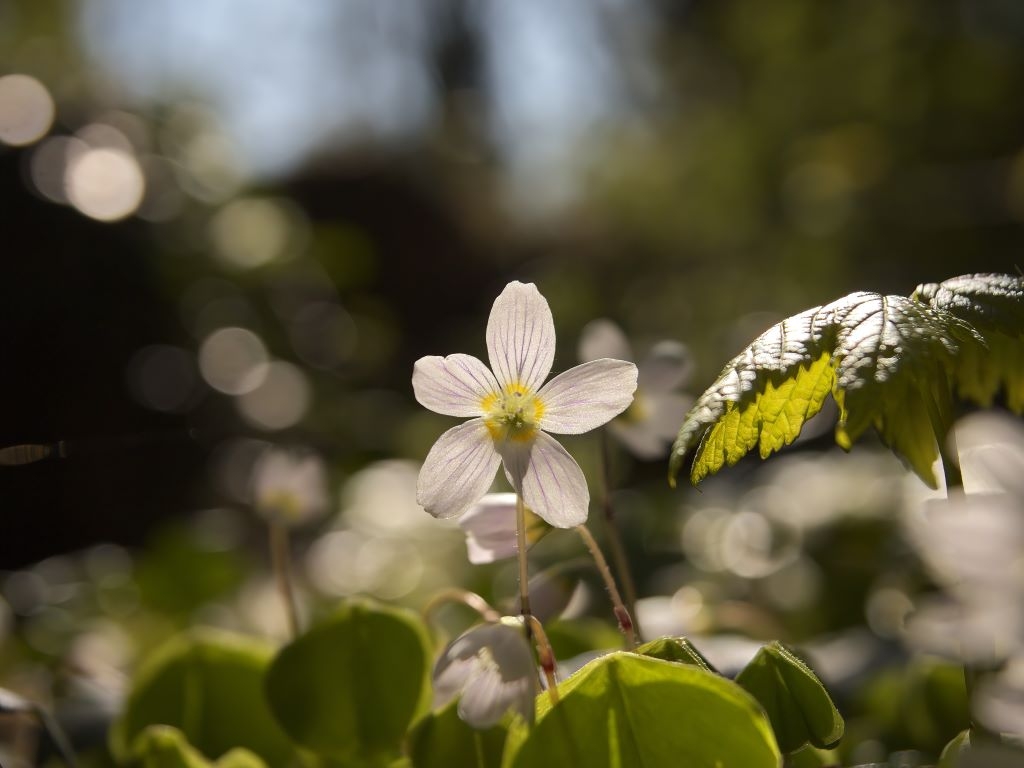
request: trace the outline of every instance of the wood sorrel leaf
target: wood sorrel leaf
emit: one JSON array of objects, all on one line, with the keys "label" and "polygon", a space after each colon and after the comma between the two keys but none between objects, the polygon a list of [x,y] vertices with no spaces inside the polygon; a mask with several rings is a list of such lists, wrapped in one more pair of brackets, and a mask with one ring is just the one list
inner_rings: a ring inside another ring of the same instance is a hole
[{"label": "wood sorrel leaf", "polygon": [[762,459],[796,439],[805,421],[817,413],[831,392],[839,407],[840,417],[836,429],[836,442],[847,451],[868,427],[874,427],[884,442],[930,486],[936,486],[932,465],[938,456],[936,430],[949,423],[950,395],[959,362],[985,354],[985,338],[965,320],[940,307],[909,298],[856,292],[833,303],[804,311],[770,328],[725,366],[718,379],[699,399],[684,421],[673,447],[669,476],[672,483],[688,451],[697,448],[690,475],[694,485],[726,465],[732,465],[757,445]]},{"label": "wood sorrel leaf", "polygon": [[637,647],[634,652],[641,655],[673,662],[692,665],[713,673],[718,672],[687,638],[683,637],[674,638],[662,637],[643,644]]},{"label": "wood sorrel leaf", "polygon": [[807,744],[823,748],[831,748],[841,739],[844,729],[844,721],[823,685],[809,666],[778,641],[764,646],[736,678],[736,682],[754,696],[764,708],[771,722],[780,748],[787,753],[795,752]]},{"label": "wood sorrel leaf", "polygon": [[248,750],[237,748],[230,751],[214,764],[206,759],[190,744],[178,728],[164,725],[152,725],[143,730],[134,740],[131,751],[132,759],[130,765],[134,768],[267,768],[265,762]]},{"label": "wood sorrel leaf", "polygon": [[285,765],[294,754],[294,749],[268,708],[263,695],[263,676],[273,652],[270,646],[252,639],[216,630],[202,629],[187,632],[174,638],[152,655],[138,672],[123,712],[111,729],[110,749],[119,762],[126,762],[138,736],[150,725],[170,725],[181,731],[182,739],[208,758],[215,760],[236,747],[245,747],[270,765]]},{"label": "wood sorrel leaf", "polygon": [[415,716],[426,711],[429,700],[429,644],[426,629],[415,613],[363,600],[352,600],[284,648],[273,661],[266,675],[266,690],[273,713],[290,737],[297,743],[321,755],[358,764],[382,765],[398,756],[404,734]]},{"label": "wood sorrel leaf", "polygon": [[692,768],[777,768],[782,761],[767,719],[755,700],[732,681],[692,666],[617,651],[587,665],[559,686],[561,701],[552,708],[545,694],[538,699],[538,717],[532,729],[515,723],[510,731],[503,768],[526,768],[540,765],[589,767],[677,765]]},{"label": "wood sorrel leaf", "polygon": [[458,716],[458,701],[453,701],[439,711],[427,714],[414,725],[407,738],[407,745],[413,768],[450,768],[455,765],[467,768],[496,768],[500,765],[508,728],[500,724],[484,730],[476,729],[468,725]]}]

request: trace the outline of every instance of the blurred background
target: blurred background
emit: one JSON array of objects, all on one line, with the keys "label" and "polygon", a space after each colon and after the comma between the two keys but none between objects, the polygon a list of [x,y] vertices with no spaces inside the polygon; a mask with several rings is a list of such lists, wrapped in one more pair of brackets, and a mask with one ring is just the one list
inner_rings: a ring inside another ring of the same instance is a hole
[{"label": "blurred background", "polygon": [[[362,592],[420,607],[433,589],[462,581],[489,595],[510,594],[515,575],[500,565],[470,569],[459,533],[414,507],[416,468],[437,436],[455,422],[417,407],[410,388],[411,365],[420,355],[465,352],[484,357],[484,329],[491,302],[508,280],[535,281],[551,304],[560,338],[555,370],[573,366],[586,323],[606,316],[623,328],[638,360],[660,339],[683,341],[693,364],[687,391],[698,395],[733,355],[774,321],[859,289],[908,295],[916,285],[971,272],[1019,272],[1024,234],[1024,8],[1013,0],[778,0],[769,6],[749,0],[305,0],[0,0],[0,447],[35,443],[49,459],[0,469],[0,568],[5,632],[17,630],[0,658],[7,685],[51,697],[65,669],[124,670],[147,644],[196,618],[281,636],[284,617],[258,603],[269,594],[263,531],[252,511],[251,468],[268,444],[299,446],[324,458],[331,513],[296,536],[301,575],[313,602]],[[665,463],[613,446],[610,477],[642,595],[662,599],[646,618],[670,615],[665,631],[728,629],[798,641],[857,626],[895,643],[913,591],[929,583],[895,529],[907,482],[898,461],[866,444],[849,457],[831,455],[828,434],[765,466],[745,462],[697,493],[666,488]],[[597,437],[568,442],[602,497]],[[815,478],[801,517],[777,514],[780,497]],[[580,548],[551,537],[538,544],[538,564],[560,562]],[[934,749],[942,729],[905,739],[906,746]],[[868,732],[883,750],[900,746],[878,726]]]}]

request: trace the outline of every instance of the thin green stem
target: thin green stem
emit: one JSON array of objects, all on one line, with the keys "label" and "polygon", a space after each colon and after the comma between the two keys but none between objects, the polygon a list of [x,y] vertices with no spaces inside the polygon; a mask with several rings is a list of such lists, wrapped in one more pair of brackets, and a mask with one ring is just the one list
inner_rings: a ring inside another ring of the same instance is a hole
[{"label": "thin green stem", "polygon": [[424,618],[429,621],[437,610],[446,603],[458,603],[466,606],[477,612],[486,621],[492,623],[500,621],[501,615],[480,595],[464,589],[450,588],[441,591],[433,596],[423,610]]},{"label": "thin green stem", "polygon": [[532,614],[529,596],[529,577],[528,570],[525,504],[521,495],[517,491],[516,498],[516,524],[517,550],[519,570],[520,612],[523,618],[525,628],[528,640],[532,635]]},{"label": "thin green stem", "polygon": [[628,649],[636,647],[636,635],[631,615],[629,611],[623,602],[613,576],[605,558],[593,536],[585,525],[578,525],[576,529],[590,552],[601,575],[609,594],[620,629],[625,635]]},{"label": "thin green stem", "polygon": [[552,705],[558,704],[559,696],[557,689],[557,679],[555,674],[556,664],[554,653],[548,638],[539,619],[531,615],[528,620],[537,650],[539,661],[547,683],[547,689]]},{"label": "thin green stem", "polygon": [[[603,428],[600,432],[602,489],[603,493],[603,506],[606,528],[606,533],[613,561],[625,595],[625,605],[631,617],[635,620],[637,595],[635,584],[615,516],[611,496],[610,446],[607,428]],[[633,627],[638,637],[641,633],[639,625],[634,622]]]},{"label": "thin green stem", "polygon": [[49,735],[61,757],[69,768],[78,768],[78,763],[73,749],[66,735],[54,717],[45,709],[37,705],[33,707],[36,715]]},{"label": "thin green stem", "polygon": [[288,528],[278,522],[272,520],[269,525],[270,539],[270,550],[272,565],[279,593],[284,604],[290,636],[293,640],[299,635],[300,627],[297,607],[294,595]]}]

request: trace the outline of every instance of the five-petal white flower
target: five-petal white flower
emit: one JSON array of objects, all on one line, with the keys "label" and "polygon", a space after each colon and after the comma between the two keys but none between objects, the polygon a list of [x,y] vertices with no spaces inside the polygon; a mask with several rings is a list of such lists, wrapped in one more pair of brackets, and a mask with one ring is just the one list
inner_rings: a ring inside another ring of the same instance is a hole
[{"label": "five-petal white flower", "polygon": [[[639,363],[638,387],[632,404],[627,411],[607,425],[608,429],[637,458],[649,460],[664,457],[693,402],[693,398],[676,390],[688,379],[692,367],[686,346],[677,341],[665,340],[654,345]],[[628,338],[616,324],[606,318],[590,322],[584,329],[579,344],[579,358],[585,360],[606,357],[633,358]]]},{"label": "five-petal white flower", "polygon": [[449,518],[461,515],[487,492],[500,462],[513,488],[536,514],[555,527],[570,528],[586,521],[590,496],[583,473],[573,458],[549,433],[582,434],[609,421],[629,406],[636,388],[637,370],[633,363],[610,359],[595,360],[566,371],[544,384],[552,366],[555,348],[555,330],[550,308],[534,284],[509,283],[492,306],[485,335],[492,371],[477,358],[463,354],[423,357],[415,364],[412,382],[417,401],[429,409],[445,415],[475,417],[443,434],[430,451],[419,474],[417,502],[436,517]]}]

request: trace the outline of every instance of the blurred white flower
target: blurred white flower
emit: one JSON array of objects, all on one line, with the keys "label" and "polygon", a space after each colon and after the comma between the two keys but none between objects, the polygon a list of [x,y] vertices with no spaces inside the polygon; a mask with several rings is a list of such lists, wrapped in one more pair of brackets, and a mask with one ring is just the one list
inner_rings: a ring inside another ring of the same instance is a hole
[{"label": "blurred white flower", "polygon": [[537,675],[532,654],[519,619],[506,619],[509,623],[486,624],[473,627],[455,640],[446,648],[433,670],[434,708],[441,708],[461,693],[457,712],[461,719],[473,727],[483,729],[496,724],[510,710],[520,715],[528,722],[533,722]]},{"label": "blurred white flower", "polygon": [[551,369],[555,350],[555,329],[549,305],[534,285],[511,281],[495,301],[487,324],[486,339],[491,370],[475,357],[463,354],[423,357],[415,364],[412,382],[417,401],[438,414],[475,417],[443,434],[430,450],[419,475],[417,500],[431,515],[443,518],[458,517],[485,495],[501,463],[511,484],[533,511],[555,527],[568,528],[581,524],[588,517],[589,493],[583,471],[563,447],[546,433],[579,434],[592,430],[624,411],[631,404],[637,381],[637,366],[620,360],[600,359],[575,367],[543,384]]},{"label": "blurred white flower", "polygon": [[[665,456],[693,402],[693,397],[675,391],[688,380],[692,367],[686,347],[679,342],[667,340],[655,344],[638,366],[638,383],[633,402],[627,410],[608,424],[608,429],[635,456],[642,459],[657,459]],[[591,322],[583,330],[579,346],[579,358],[585,361],[608,357],[632,360],[633,356],[629,342],[622,330],[610,320],[600,319]]]},{"label": "blurred white flower", "polygon": [[[516,493],[489,493],[459,518],[458,525],[465,532],[468,558],[472,564],[485,564],[515,556],[517,551],[516,534]],[[546,523],[526,508],[526,534],[528,542],[532,544],[541,538],[549,529]]]},{"label": "blurred white flower", "polygon": [[321,458],[314,454],[271,447],[266,450],[255,463],[252,476],[254,505],[259,514],[269,520],[287,526],[302,524],[318,517],[326,512],[328,504],[325,467]]}]

